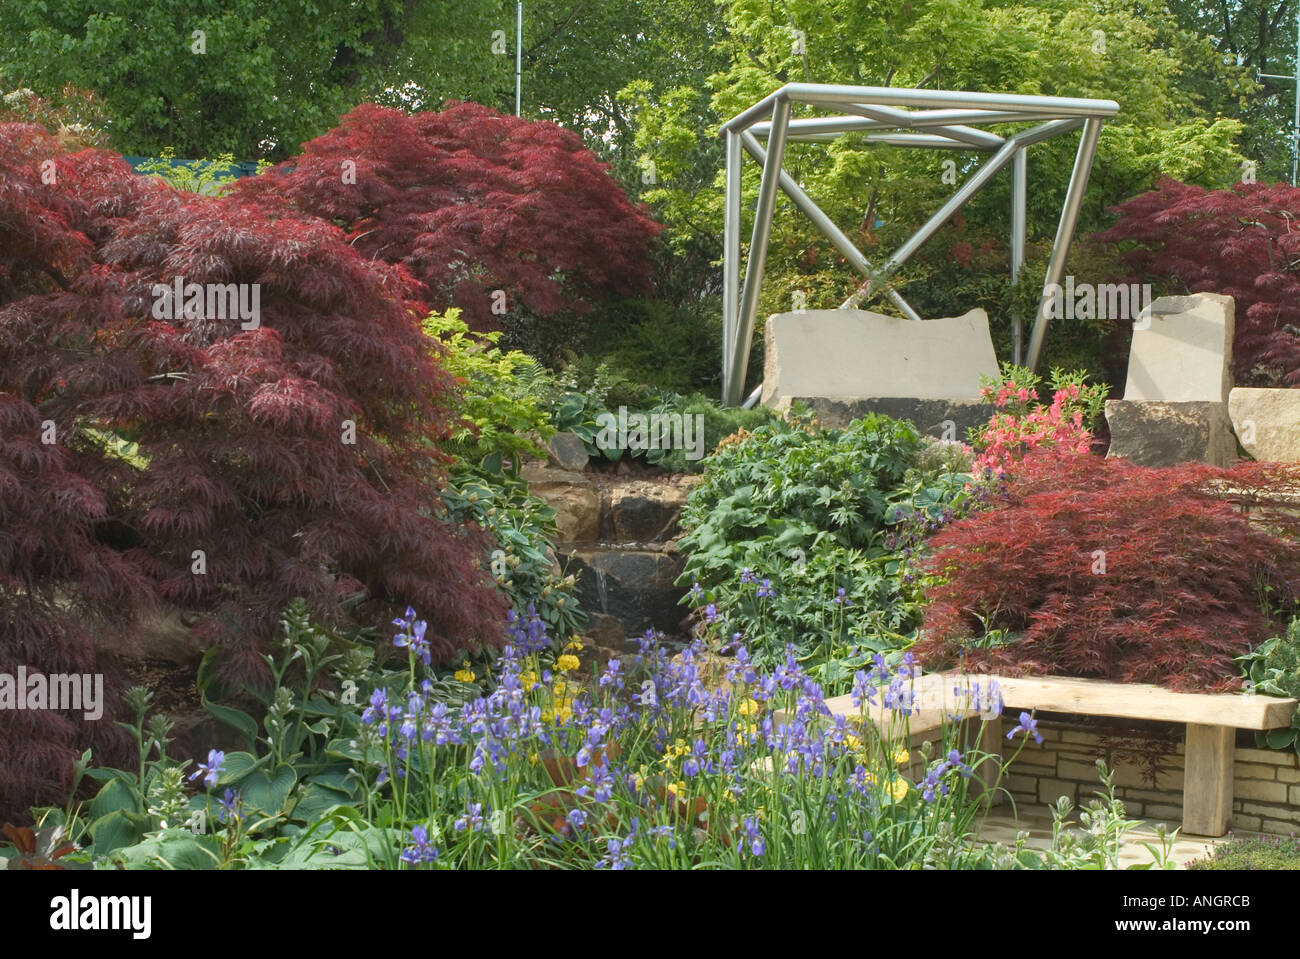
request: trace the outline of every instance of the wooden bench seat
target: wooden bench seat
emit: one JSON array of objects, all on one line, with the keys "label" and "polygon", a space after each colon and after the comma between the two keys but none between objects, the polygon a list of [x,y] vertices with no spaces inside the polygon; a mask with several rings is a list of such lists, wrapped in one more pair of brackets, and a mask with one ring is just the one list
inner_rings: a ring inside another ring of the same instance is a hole
[{"label": "wooden bench seat", "polygon": [[1291,726],[1298,700],[1260,695],[1189,693],[1175,692],[1151,685],[1115,683],[1101,680],[1060,677],[997,677],[1007,710],[1032,710],[1181,723],[1186,725],[1183,818],[1183,833],[1216,837],[1226,834],[1232,814],[1236,729],[1264,730]]},{"label": "wooden bench seat", "polygon": [[[1178,693],[1152,685],[1115,683],[1105,680],[1039,676],[1011,677],[982,674],[934,673],[914,679],[911,690],[921,713],[912,715],[909,726],[912,742],[938,730],[947,718],[977,718],[964,691],[976,683],[982,690],[996,680],[1006,713],[1017,719],[1019,712],[1050,712],[1177,723],[1186,725],[1183,819],[1183,833],[1216,837],[1226,834],[1232,813],[1235,740],[1235,729],[1265,730],[1290,726],[1298,700],[1254,694]],[[1000,753],[1003,733],[1001,718],[991,719],[986,713],[979,749],[995,755]],[[877,703],[868,709],[867,716],[883,733],[897,718]],[[860,716],[849,695],[826,700],[833,715]],[[987,782],[987,770],[977,770]]]}]

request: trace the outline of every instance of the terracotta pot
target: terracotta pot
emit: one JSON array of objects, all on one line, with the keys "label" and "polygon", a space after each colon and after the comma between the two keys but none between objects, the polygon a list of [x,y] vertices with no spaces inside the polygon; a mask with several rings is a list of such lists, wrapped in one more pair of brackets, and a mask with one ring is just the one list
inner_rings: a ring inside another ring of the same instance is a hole
[{"label": "terracotta pot", "polygon": [[[539,752],[538,758],[545,768],[554,785],[561,787],[571,786],[579,780],[589,778],[589,765],[578,766],[573,757],[551,749]],[[611,741],[602,748],[601,753],[608,764],[618,759],[623,753],[621,744],[616,741]]]}]

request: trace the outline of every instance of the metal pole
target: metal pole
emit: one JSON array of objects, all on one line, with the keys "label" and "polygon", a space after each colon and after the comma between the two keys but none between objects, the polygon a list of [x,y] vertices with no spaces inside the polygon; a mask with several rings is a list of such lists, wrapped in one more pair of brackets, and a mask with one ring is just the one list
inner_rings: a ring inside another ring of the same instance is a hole
[{"label": "metal pole", "polygon": [[736,334],[729,359],[730,373],[726,378],[727,392],[724,396],[724,405],[739,405],[747,372],[749,351],[752,340],[759,295],[785,144],[786,130],[791,114],[791,101],[782,95],[774,99],[767,155],[763,170],[743,288],[740,299]]},{"label": "metal pole", "polygon": [[[1013,161],[1012,174],[1010,247],[1010,273],[1013,286],[1018,281],[1025,255],[1026,238],[1027,150],[1022,148],[1017,150]],[[1013,315],[1011,325],[1013,362],[1020,366],[1022,359],[1023,320],[1019,315]]]},{"label": "metal pole", "polygon": [[1297,166],[1300,162],[1300,4],[1298,4],[1297,13],[1297,27],[1296,74],[1295,106],[1293,130],[1293,162],[1291,182],[1293,188],[1297,183]]},{"label": "metal pole", "polygon": [[1012,160],[1019,148],[1015,140],[1009,140],[972,175],[946,203],[892,255],[879,271],[880,278],[886,280],[982,187],[1008,163]]},{"label": "metal pole", "polygon": [[739,133],[726,131],[726,158],[723,268],[723,397],[730,394],[731,357],[738,319],[738,309],[742,192],[741,176],[743,159]]},{"label": "metal pole", "polygon": [[890,87],[874,87],[789,83],[723,124],[727,128],[746,128],[761,119],[778,94],[799,102],[814,100],[825,102],[863,104],[940,109],[955,108],[1083,117],[1110,117],[1118,113],[1119,105],[1115,101],[1091,99],[1012,94],[999,94]]},{"label": "metal pole", "polygon": [[522,0],[518,0],[517,4],[516,57],[516,116],[521,117],[521,74],[522,52]]},{"label": "metal pole", "polygon": [[[910,113],[902,109],[880,106],[870,107],[858,104],[842,103],[822,103],[810,98],[809,103],[831,109],[837,109],[846,114],[859,116],[872,121],[884,124],[891,124],[899,129],[911,129],[913,125]],[[943,125],[931,127],[940,135],[983,149],[993,149],[998,147],[1004,142],[1004,138],[990,132],[959,125],[954,126]]]},{"label": "metal pole", "polygon": [[[869,279],[876,280],[876,270],[856,246],[816,204],[787,172],[781,169],[779,181],[780,187],[792,201],[829,240],[854,269]],[[740,139],[746,150],[760,164],[765,163],[766,153],[751,132],[742,133]],[[899,293],[891,287],[886,287],[887,295],[910,320],[921,321],[921,318]]]},{"label": "metal pole", "polygon": [[1029,370],[1035,370],[1040,359],[1045,335],[1050,318],[1048,314],[1051,302],[1050,289],[1061,281],[1073,234],[1082,206],[1091,167],[1098,145],[1102,123],[1100,118],[1089,118],[1085,123],[1081,136],[1075,163],[1058,227],[1030,339],[1026,363]]}]

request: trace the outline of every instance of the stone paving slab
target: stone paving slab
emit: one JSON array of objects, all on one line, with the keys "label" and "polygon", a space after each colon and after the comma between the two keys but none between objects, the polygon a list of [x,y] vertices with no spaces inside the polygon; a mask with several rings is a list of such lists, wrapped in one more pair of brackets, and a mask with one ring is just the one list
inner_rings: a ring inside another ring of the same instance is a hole
[{"label": "stone paving slab", "polygon": [[[1030,834],[1025,846],[1037,850],[1050,849],[1052,834],[1052,820],[1050,816],[1022,813],[1018,820],[1008,813],[999,813],[988,816],[980,835],[980,840],[989,844],[1000,842],[1009,847],[1013,847],[1018,832],[1024,831]],[[1153,856],[1142,844],[1149,843],[1158,849],[1160,845],[1157,829],[1162,823],[1156,820],[1141,820],[1138,825],[1125,834],[1119,860],[1121,867],[1153,862]],[[1181,868],[1191,861],[1208,857],[1217,845],[1227,842],[1228,838],[1185,837],[1180,834],[1174,841],[1171,859]],[[1163,822],[1166,832],[1170,833],[1181,824],[1177,822]],[[1073,828],[1082,828],[1075,822]]]}]

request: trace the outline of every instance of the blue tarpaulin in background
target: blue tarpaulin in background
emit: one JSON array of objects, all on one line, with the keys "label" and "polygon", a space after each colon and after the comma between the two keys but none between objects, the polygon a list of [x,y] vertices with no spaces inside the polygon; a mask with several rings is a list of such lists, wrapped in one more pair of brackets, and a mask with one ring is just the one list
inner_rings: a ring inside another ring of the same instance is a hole
[{"label": "blue tarpaulin in background", "polygon": [[[237,178],[256,175],[257,169],[257,161],[237,161],[224,168],[213,168],[212,173],[221,176],[233,176]],[[132,169],[137,171],[142,164],[157,162],[163,158],[156,158],[133,156],[122,157],[131,165]],[[174,167],[186,166],[197,161],[183,158],[173,158],[165,161]]]}]

